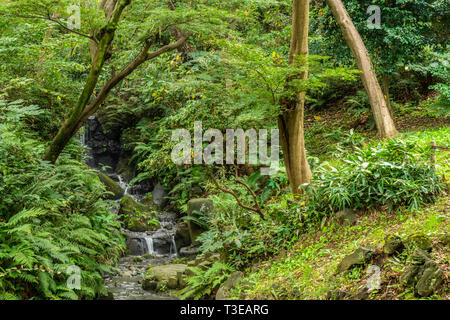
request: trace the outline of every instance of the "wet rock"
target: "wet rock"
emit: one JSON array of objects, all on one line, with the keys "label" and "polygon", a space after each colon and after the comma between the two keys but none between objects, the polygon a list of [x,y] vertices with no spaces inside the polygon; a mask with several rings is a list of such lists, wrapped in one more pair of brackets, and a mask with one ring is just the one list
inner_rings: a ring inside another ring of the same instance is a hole
[{"label": "wet rock", "polygon": [[431,239],[427,236],[421,233],[417,233],[409,236],[407,240],[408,244],[415,247],[419,248],[425,251],[431,251],[432,249],[432,243]]},{"label": "wet rock", "polygon": [[190,259],[195,259],[195,258],[198,253],[198,248],[196,247],[184,247],[182,248],[181,248],[179,253],[180,257],[186,257]]},{"label": "wet rock", "polygon": [[357,265],[361,265],[366,263],[371,259],[374,254],[374,251],[364,248],[359,248],[356,250],[351,254],[346,256],[340,263],[337,268],[337,273],[340,273],[348,270],[354,266]]},{"label": "wet rock", "polygon": [[188,265],[182,264],[169,264],[171,265],[151,266],[146,273],[142,283],[142,287],[146,290],[157,290],[166,287],[170,289],[181,289],[185,284],[182,280],[185,271]]},{"label": "wet rock", "polygon": [[160,225],[159,221],[154,213],[148,207],[141,204],[136,201],[129,195],[125,195],[122,199],[120,203],[119,215],[120,215],[126,229],[137,232],[141,232],[158,229]]},{"label": "wet rock", "polygon": [[393,235],[388,235],[385,239],[383,248],[383,252],[388,255],[391,255],[395,253],[400,253],[404,248],[403,242],[402,241],[400,237]]},{"label": "wet rock", "polygon": [[140,255],[146,252],[147,248],[145,241],[143,238],[128,238],[126,242],[129,254],[132,255]]},{"label": "wet rock", "polygon": [[124,194],[124,190],[120,187],[119,183],[118,183],[111,178],[105,174],[98,172],[98,176],[100,180],[105,186],[107,191],[112,193],[105,196],[106,199],[115,200],[117,200],[121,198]]},{"label": "wet rock", "polygon": [[345,209],[335,213],[335,219],[342,225],[346,226],[350,225],[354,225],[356,222],[356,213],[351,209]]},{"label": "wet rock", "polygon": [[237,272],[232,273],[219,289],[216,294],[215,300],[226,300],[229,298],[231,290],[235,288],[243,278],[243,273],[241,272],[235,271]]},{"label": "wet rock", "polygon": [[123,148],[120,141],[120,133],[118,130],[108,132],[104,130],[100,122],[94,117],[90,117],[86,123],[86,136],[85,136],[88,148],[88,156],[89,156],[87,164],[91,167],[97,168],[99,169],[104,166],[110,167],[109,172],[114,171]]},{"label": "wet rock", "polygon": [[166,206],[168,201],[167,197],[168,195],[161,183],[158,183],[154,188],[152,192],[153,203],[158,206],[158,208],[162,209]]},{"label": "wet rock", "polygon": [[[187,212],[189,216],[195,217],[199,216],[197,212],[208,213],[212,213],[214,210],[214,205],[212,199],[202,198],[198,198],[196,199],[192,199],[188,201],[187,206],[188,207]],[[194,245],[196,242],[196,238],[204,231],[205,231],[202,227],[190,220],[187,222],[191,241]]]},{"label": "wet rock", "polygon": [[118,162],[116,168],[116,172],[120,175],[128,182],[132,180],[135,174],[134,173],[134,168],[131,164],[130,165],[131,161],[130,157],[121,157]]}]

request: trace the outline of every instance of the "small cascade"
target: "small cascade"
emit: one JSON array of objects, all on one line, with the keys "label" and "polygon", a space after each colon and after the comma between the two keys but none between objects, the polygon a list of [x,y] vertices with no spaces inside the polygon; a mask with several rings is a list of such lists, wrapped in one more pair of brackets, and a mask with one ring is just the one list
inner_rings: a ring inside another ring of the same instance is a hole
[{"label": "small cascade", "polygon": [[178,253],[176,244],[174,235],[173,234],[171,238],[170,253],[168,254],[173,255],[176,257],[178,256]]},{"label": "small cascade", "polygon": [[145,239],[147,246],[147,253],[152,255],[156,252],[154,252],[153,239],[152,237],[146,237],[143,239]]}]

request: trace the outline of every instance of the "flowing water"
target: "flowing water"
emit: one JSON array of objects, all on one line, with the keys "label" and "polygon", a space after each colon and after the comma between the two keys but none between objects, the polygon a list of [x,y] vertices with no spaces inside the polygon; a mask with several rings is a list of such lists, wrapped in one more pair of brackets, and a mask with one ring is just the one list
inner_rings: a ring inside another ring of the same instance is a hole
[{"label": "flowing water", "polygon": [[[122,229],[121,232],[127,235],[127,244],[129,255],[120,258],[116,267],[117,271],[104,277],[105,285],[108,291],[113,295],[108,297],[116,300],[159,300],[178,299],[174,296],[167,293],[146,291],[142,289],[142,281],[146,270],[149,265],[156,266],[168,264],[179,255],[175,240],[175,235],[177,226],[176,221],[176,214],[168,212],[161,212],[156,214],[160,222],[160,228],[154,231],[138,232]],[[139,202],[146,195],[140,193],[138,188],[132,188],[128,182],[120,175],[114,172],[107,174],[119,183],[120,187],[124,190],[124,194],[131,196],[134,200]],[[92,158],[95,150],[91,150],[99,143],[90,143],[90,137],[89,130],[84,130],[84,134],[80,135],[80,142],[87,147],[88,164],[97,163]],[[113,211],[118,212],[120,199],[117,202],[117,207]],[[95,120],[91,118],[90,121]]]}]

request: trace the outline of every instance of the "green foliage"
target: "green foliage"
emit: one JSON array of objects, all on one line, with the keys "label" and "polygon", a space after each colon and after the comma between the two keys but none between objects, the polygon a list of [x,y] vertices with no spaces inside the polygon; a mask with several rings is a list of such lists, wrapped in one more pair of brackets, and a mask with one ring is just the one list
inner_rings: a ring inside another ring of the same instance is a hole
[{"label": "green foliage", "polygon": [[235,271],[233,267],[225,263],[220,262],[216,262],[210,267],[205,270],[201,268],[197,267],[192,267],[190,268],[195,275],[186,278],[186,287],[177,293],[183,299],[193,299],[197,300],[205,296],[211,295],[228,277],[231,273]]},{"label": "green foliage", "polygon": [[[106,192],[95,173],[70,156],[70,151],[79,154],[81,148],[75,144],[69,146],[67,151],[55,166],[39,160],[44,148],[30,133],[24,131],[22,123],[17,120],[24,119],[41,114],[34,106],[24,107],[19,100],[9,104],[2,101],[0,105],[0,115],[4,120],[0,125],[0,299],[20,298],[25,299],[91,299],[104,292],[102,274],[109,272],[124,248],[124,242],[117,229],[120,225],[116,220],[115,215],[110,212],[108,204],[99,198]],[[81,288],[70,289],[66,283],[70,275],[66,272],[70,266],[78,266],[81,271]]]},{"label": "green foliage", "polygon": [[308,209],[311,213],[322,214],[331,211],[336,211],[346,208],[360,209],[388,205],[392,208],[401,205],[406,205],[413,209],[417,209],[421,204],[432,201],[444,188],[444,184],[434,171],[429,162],[430,156],[430,147],[422,147],[410,142],[405,142],[399,139],[395,139],[365,148],[355,148],[354,152],[343,158],[341,166],[337,169],[326,163],[316,170],[314,181],[306,187],[306,198]]}]

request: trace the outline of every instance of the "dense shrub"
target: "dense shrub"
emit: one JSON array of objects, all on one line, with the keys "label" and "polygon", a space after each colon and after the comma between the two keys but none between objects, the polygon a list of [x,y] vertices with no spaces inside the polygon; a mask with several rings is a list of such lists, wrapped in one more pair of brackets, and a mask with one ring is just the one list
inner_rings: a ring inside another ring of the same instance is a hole
[{"label": "dense shrub", "polygon": [[323,212],[335,211],[345,208],[352,208],[357,209],[375,207],[386,205],[393,207],[401,205],[406,205],[413,209],[417,209],[419,205],[430,201],[443,190],[444,184],[430,165],[429,147],[420,147],[413,143],[409,143],[398,139],[385,142],[381,142],[376,146],[364,148],[357,148],[344,159],[341,167],[335,168],[326,163],[319,167],[315,173],[314,182],[306,186],[307,208],[312,211]]}]

